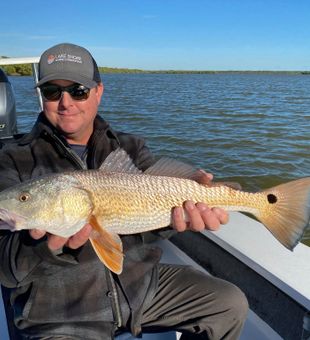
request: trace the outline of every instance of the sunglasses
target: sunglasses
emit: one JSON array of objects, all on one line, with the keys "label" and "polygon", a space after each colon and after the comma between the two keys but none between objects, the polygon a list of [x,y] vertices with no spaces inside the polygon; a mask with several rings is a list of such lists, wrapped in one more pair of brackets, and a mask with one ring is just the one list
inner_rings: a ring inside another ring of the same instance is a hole
[{"label": "sunglasses", "polygon": [[73,99],[77,101],[84,101],[88,99],[90,93],[90,89],[80,84],[76,83],[65,87],[53,84],[47,84],[40,87],[41,92],[43,97],[46,101],[56,101],[60,100],[64,91],[69,93],[72,99]]}]

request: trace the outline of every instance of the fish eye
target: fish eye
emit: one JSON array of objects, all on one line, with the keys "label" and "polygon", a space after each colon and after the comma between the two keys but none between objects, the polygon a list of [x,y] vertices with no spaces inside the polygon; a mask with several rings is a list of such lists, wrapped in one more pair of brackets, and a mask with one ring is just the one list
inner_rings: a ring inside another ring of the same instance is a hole
[{"label": "fish eye", "polygon": [[28,201],[30,198],[31,197],[29,193],[21,193],[19,197],[19,201],[24,202]]}]

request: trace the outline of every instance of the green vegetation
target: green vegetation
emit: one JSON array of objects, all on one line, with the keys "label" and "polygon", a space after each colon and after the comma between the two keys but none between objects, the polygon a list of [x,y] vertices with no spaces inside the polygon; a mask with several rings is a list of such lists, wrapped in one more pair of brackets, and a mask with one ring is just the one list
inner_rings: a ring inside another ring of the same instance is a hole
[{"label": "green vegetation", "polygon": [[[302,74],[309,75],[310,71],[221,71],[199,70],[143,70],[139,69],[117,68],[103,67],[99,67],[100,73],[107,74],[114,73],[137,74],[218,74],[225,73],[238,74],[242,73],[255,74]],[[32,68],[30,64],[19,64],[15,65],[0,65],[6,74],[11,76],[14,75],[24,76],[28,76],[32,75]],[[6,57],[0,57],[1,58],[8,58]]]},{"label": "green vegetation", "polygon": [[100,73],[120,73],[143,74],[225,74],[229,73],[234,74],[239,74],[243,73],[250,74],[304,74],[310,74],[310,72],[304,71],[236,71],[232,70],[224,71],[200,70],[145,70],[137,69],[117,68],[99,67]]},{"label": "green vegetation", "polygon": [[145,70],[137,69],[119,68],[99,67],[100,74],[101,73],[121,73],[142,74],[194,74],[192,73],[199,74],[209,74],[218,73],[215,71],[196,71],[176,70]]},{"label": "green vegetation", "polygon": [[119,68],[100,67],[99,67],[99,72],[102,73],[145,73],[145,71],[139,69],[135,69]]},{"label": "green vegetation", "polygon": [[[32,66],[29,64],[17,64],[15,65],[0,65],[1,69],[8,75],[14,75],[27,76],[32,75]],[[1,58],[7,58],[5,57],[0,57]]]},{"label": "green vegetation", "polygon": [[6,74],[12,76],[10,75],[27,76],[32,75],[32,72],[31,65],[21,64],[17,64],[19,65],[1,65],[1,67]]}]

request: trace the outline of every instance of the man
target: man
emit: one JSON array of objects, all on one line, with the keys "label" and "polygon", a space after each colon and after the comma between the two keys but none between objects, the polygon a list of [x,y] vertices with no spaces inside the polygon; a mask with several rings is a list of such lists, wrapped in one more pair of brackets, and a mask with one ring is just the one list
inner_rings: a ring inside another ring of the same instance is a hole
[{"label": "man", "polygon": [[[247,311],[247,302],[242,292],[230,283],[207,276],[189,267],[176,266],[159,264],[160,250],[145,243],[145,234],[136,234],[122,237],[125,255],[123,273],[118,276],[110,272],[98,259],[88,241],[92,228],[88,223],[77,233],[69,238],[64,238],[37,230],[16,232],[2,231],[0,235],[0,280],[9,295],[14,314],[15,332],[24,339],[112,339],[116,333],[126,330],[136,335],[144,331],[161,331],[176,329],[183,332],[182,339],[238,339]],[[43,98],[43,110],[32,130],[14,145],[5,147],[0,154],[0,190],[17,183],[46,174],[72,169],[99,168],[106,157],[114,150],[121,147],[129,154],[138,168],[145,170],[154,163],[153,157],[141,138],[113,130],[97,113],[104,89],[96,63],[90,53],[82,47],[67,43],[54,46],[42,54],[39,65],[39,85]],[[178,232],[188,229],[199,231],[204,229],[215,230],[228,219],[227,213],[220,209],[209,209],[205,204],[188,201],[181,207],[176,207],[172,212],[172,225]],[[209,175],[200,172],[201,182],[208,183],[211,179]],[[188,216],[189,222],[185,222],[183,215],[184,210]]]}]

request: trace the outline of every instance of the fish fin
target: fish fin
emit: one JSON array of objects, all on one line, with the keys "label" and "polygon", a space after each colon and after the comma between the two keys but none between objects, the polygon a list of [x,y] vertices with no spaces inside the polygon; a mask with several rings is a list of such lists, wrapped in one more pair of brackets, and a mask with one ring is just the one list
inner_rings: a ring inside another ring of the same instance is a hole
[{"label": "fish fin", "polygon": [[[192,166],[183,162],[169,158],[163,157],[157,161],[154,165],[148,168],[143,174],[152,175],[163,176],[190,179],[200,183],[200,178],[205,175]],[[116,172],[137,174],[141,174],[143,172],[138,169],[131,158],[124,149],[119,148],[110,153],[103,163],[99,169],[102,171],[111,172]],[[237,190],[241,189],[240,183],[230,182],[211,182],[211,185],[206,186],[216,186],[225,185]]]},{"label": "fish fin", "polygon": [[110,233],[100,226],[95,216],[93,214],[88,222],[92,225],[93,231],[90,237],[91,243],[96,253],[99,258],[104,264],[107,267],[113,272],[117,274],[121,274],[123,267],[123,253],[122,242],[120,238],[117,234]]},{"label": "fish fin", "polygon": [[[161,158],[152,166],[147,169],[144,173],[148,175],[152,175],[172,177],[185,178],[189,179],[198,180],[197,176],[197,169],[183,162],[168,158]],[[125,173],[140,174],[143,172],[138,169],[131,158],[124,149],[119,148],[114,151],[112,151],[101,165],[100,170],[108,172],[116,172]]]},{"label": "fish fin", "polygon": [[176,160],[169,158],[164,158],[160,159],[152,166],[145,171],[144,174],[151,175],[155,175],[180,178],[189,179],[193,180],[208,187],[221,186],[227,186],[232,188],[236,190],[241,190],[241,185],[236,182],[211,182],[205,183],[205,173],[186,163]]},{"label": "fish fin", "polygon": [[143,174],[158,176],[162,176],[182,178],[198,180],[197,175],[198,171],[192,166],[183,162],[169,158],[164,157],[159,159],[156,163],[147,169]]},{"label": "fish fin", "polygon": [[102,164],[99,169],[100,170],[108,172],[119,172],[124,173],[139,174],[143,172],[137,168],[132,159],[127,153],[126,151],[120,148],[119,148],[114,151],[111,152],[107,157]]},{"label": "fish fin", "polygon": [[308,177],[276,186],[272,188],[262,191],[262,193],[266,194],[266,199],[269,204],[257,217],[280,242],[286,247],[291,250],[298,244],[308,226],[310,218],[310,177]]}]

